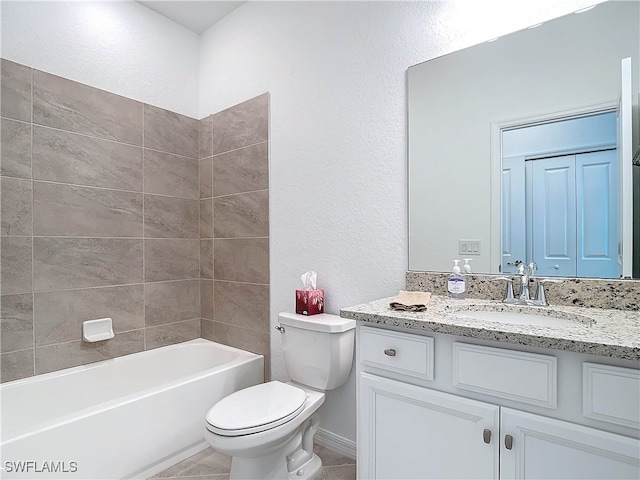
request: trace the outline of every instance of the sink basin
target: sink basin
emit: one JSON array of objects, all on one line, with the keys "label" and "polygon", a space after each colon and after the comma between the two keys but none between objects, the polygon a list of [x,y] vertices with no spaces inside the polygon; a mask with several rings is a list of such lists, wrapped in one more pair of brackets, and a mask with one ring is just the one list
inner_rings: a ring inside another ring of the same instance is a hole
[{"label": "sink basin", "polygon": [[500,304],[501,305],[487,305],[465,306],[461,308],[452,307],[450,312],[459,318],[465,318],[477,320],[517,325],[523,325],[543,327],[566,327],[590,325],[595,324],[594,320],[588,317],[578,314],[542,308],[534,308],[523,306],[508,306]]}]

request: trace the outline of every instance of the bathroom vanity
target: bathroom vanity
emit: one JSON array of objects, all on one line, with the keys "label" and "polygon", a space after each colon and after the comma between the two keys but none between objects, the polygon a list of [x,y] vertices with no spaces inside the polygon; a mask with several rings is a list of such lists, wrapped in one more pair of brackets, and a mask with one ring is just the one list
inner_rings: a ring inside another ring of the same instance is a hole
[{"label": "bathroom vanity", "polygon": [[425,312],[402,312],[389,309],[389,298],[343,309],[340,315],[358,321],[357,336],[358,479],[393,478],[640,478],[640,316],[640,312],[559,306],[551,308],[514,307],[490,300],[470,299],[459,301],[433,295]]}]

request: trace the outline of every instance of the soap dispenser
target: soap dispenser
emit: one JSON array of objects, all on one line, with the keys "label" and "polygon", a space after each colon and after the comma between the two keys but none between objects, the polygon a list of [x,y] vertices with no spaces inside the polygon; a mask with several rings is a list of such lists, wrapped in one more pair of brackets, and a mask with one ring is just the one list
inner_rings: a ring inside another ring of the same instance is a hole
[{"label": "soap dispenser", "polygon": [[457,260],[453,260],[454,264],[453,268],[448,280],[447,285],[447,289],[449,298],[460,300],[465,299],[466,295],[466,280],[462,274],[461,276],[461,270],[459,264],[460,260],[456,259]]},{"label": "soap dispenser", "polygon": [[462,268],[462,270],[463,274],[467,275],[472,273],[470,264],[468,263],[474,259],[470,258],[465,258],[464,261],[465,262]]}]

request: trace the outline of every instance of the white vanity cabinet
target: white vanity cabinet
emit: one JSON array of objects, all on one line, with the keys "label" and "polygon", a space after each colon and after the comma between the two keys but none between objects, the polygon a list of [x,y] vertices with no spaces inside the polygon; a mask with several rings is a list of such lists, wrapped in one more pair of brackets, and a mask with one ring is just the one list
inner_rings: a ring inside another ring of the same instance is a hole
[{"label": "white vanity cabinet", "polygon": [[362,372],[360,378],[359,426],[358,449],[358,479],[389,479],[498,478],[498,465],[499,407]]},{"label": "white vanity cabinet", "polygon": [[[438,349],[442,337],[400,332],[360,325],[358,341],[358,478],[362,480],[375,479],[441,479],[449,478],[538,479],[555,478],[640,479],[640,441],[635,438],[544,415],[540,411],[556,411],[556,357],[509,349],[509,344],[496,347],[473,345],[473,340],[461,342],[443,339],[444,348]],[[478,372],[483,372],[483,365],[491,366],[490,374],[474,373],[474,363]],[[575,391],[575,398],[569,403],[580,403],[580,394]],[[582,404],[574,407],[582,414]]]}]

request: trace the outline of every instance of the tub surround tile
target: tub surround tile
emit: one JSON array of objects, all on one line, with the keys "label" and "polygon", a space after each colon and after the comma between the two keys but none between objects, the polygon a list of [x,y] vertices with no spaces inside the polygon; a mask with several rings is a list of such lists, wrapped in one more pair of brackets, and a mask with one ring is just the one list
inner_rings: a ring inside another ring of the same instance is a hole
[{"label": "tub surround tile", "polygon": [[214,334],[215,326],[215,322],[211,320],[205,319],[201,319],[201,337],[208,340],[215,341],[215,332]]},{"label": "tub surround tile", "polygon": [[20,350],[33,349],[33,294],[10,295],[3,295],[0,299],[0,318],[1,332],[0,336],[1,342],[0,351],[4,353]]},{"label": "tub surround tile", "polygon": [[144,152],[144,192],[148,193],[181,197],[195,199],[199,199],[198,166],[198,161],[191,158],[145,149]]},{"label": "tub surround tile", "polygon": [[186,321],[145,328],[145,349],[147,350],[160,347],[195,339],[200,337],[200,319],[196,319]]},{"label": "tub surround tile", "polygon": [[225,152],[268,140],[268,111],[269,95],[266,93],[224,110],[213,115],[213,154]]},{"label": "tub surround tile", "polygon": [[199,238],[199,200],[188,199],[155,195],[145,195],[144,206],[144,230],[145,238]]},{"label": "tub surround tile", "polygon": [[210,115],[198,121],[199,132],[198,137],[198,158],[200,159],[212,156],[213,154],[213,116]]},{"label": "tub surround tile", "polygon": [[142,237],[143,195],[139,193],[34,181],[34,234],[40,236],[75,236],[98,237]]},{"label": "tub surround tile", "polygon": [[29,293],[33,291],[32,284],[32,237],[7,237],[5,236],[0,239],[0,262],[2,267],[0,271],[1,290],[3,295]]},{"label": "tub surround tile", "polygon": [[0,121],[1,138],[0,161],[0,174],[6,176],[24,178],[31,178],[31,124],[3,118]]},{"label": "tub surround tile", "polygon": [[31,181],[25,179],[6,177],[2,177],[0,186],[1,192],[1,235],[15,235],[28,236],[32,235],[32,188]]},{"label": "tub surround tile", "polygon": [[214,239],[214,256],[215,260],[214,271],[214,279],[263,284],[269,284],[269,246],[268,238],[252,238],[248,239]]},{"label": "tub surround tile", "polygon": [[213,196],[219,196],[251,191],[268,189],[268,146],[267,141],[259,144],[215,156],[212,163],[213,177]]},{"label": "tub surround tile", "polygon": [[213,341],[262,355],[264,356],[265,382],[270,378],[270,357],[269,334],[250,329],[235,326],[215,321]]},{"label": "tub surround tile", "polygon": [[135,145],[142,145],[143,104],[134,100],[38,70],[33,70],[33,123],[97,137]]},{"label": "tub surround tile", "polygon": [[204,240],[200,240],[200,277],[207,279],[214,279],[214,253],[213,249],[214,241],[211,239]]},{"label": "tub surround tile", "polygon": [[268,190],[257,191],[214,198],[214,238],[251,237],[267,237],[269,233],[269,194]]},{"label": "tub surround tile", "polygon": [[144,337],[143,330],[133,330],[133,331],[118,333],[113,339],[101,342],[89,343],[81,341],[75,341],[40,347],[35,348],[35,374],[40,374],[109,359],[120,356],[144,351]]},{"label": "tub surround tile", "polygon": [[32,376],[34,375],[34,349],[33,349],[4,353],[0,354],[0,379],[2,382],[6,382],[20,379]]},{"label": "tub surround tile", "polygon": [[142,239],[82,238],[34,237],[34,265],[35,291],[45,291],[138,283],[142,283],[142,257],[143,248]]},{"label": "tub surround tile", "polygon": [[[592,308],[597,308],[640,311],[640,280],[634,280],[571,278],[562,278],[563,283],[545,285],[545,293],[550,305],[577,306]],[[448,273],[430,272],[417,272],[407,271],[406,276],[406,289],[413,291],[426,291],[441,295],[445,294]],[[500,300],[504,297],[505,287],[504,282],[496,282],[491,280],[497,275],[472,274],[468,281],[468,297],[472,298]],[[520,287],[517,278],[513,285],[517,292]],[[535,278],[531,285],[535,285]]]},{"label": "tub surround tile", "polygon": [[194,279],[199,278],[199,239],[146,239],[144,242],[145,247],[144,251],[145,263],[145,281],[150,282],[176,280]]},{"label": "tub surround tile", "polygon": [[198,121],[189,117],[157,107],[149,105],[144,105],[144,137],[145,147],[152,149],[186,156],[194,159],[198,157]]},{"label": "tub surround tile", "polygon": [[211,198],[207,198],[209,199],[200,200],[200,238],[213,238],[213,210],[214,200]]},{"label": "tub surround tile", "polygon": [[[262,355],[268,355],[269,351],[269,337],[268,333],[260,332],[253,330],[223,323],[216,321],[214,329],[215,337],[215,341],[238,348]],[[264,363],[268,364],[267,358]]]},{"label": "tub surround tile", "polygon": [[35,293],[35,313],[34,318],[36,346],[41,346],[80,340],[83,321],[109,317],[113,319],[113,327],[116,334],[127,331],[144,328],[144,285],[130,285],[50,292],[41,292]]},{"label": "tub surround tile", "polygon": [[200,317],[200,280],[185,280],[183,281],[177,281],[153,283],[146,284],[145,289],[145,326],[147,327],[196,319]]},{"label": "tub surround tile", "polygon": [[32,75],[31,68],[5,59],[1,59],[0,102],[0,112],[1,116],[24,121],[31,122]]},{"label": "tub surround tile", "polygon": [[214,280],[202,279],[201,277],[200,282],[200,318],[212,320],[214,319]]},{"label": "tub surround tile", "polygon": [[33,179],[40,180],[142,192],[143,184],[143,156],[142,149],[138,147],[44,127],[33,126]]},{"label": "tub surround tile", "polygon": [[269,334],[269,285],[263,285],[221,281],[215,280],[214,285],[214,304],[215,320],[224,323],[254,330]]},{"label": "tub surround tile", "polygon": [[213,158],[209,157],[199,161],[199,189],[200,199],[209,198],[213,197],[213,192],[212,188],[213,182],[213,171],[212,173]]}]

